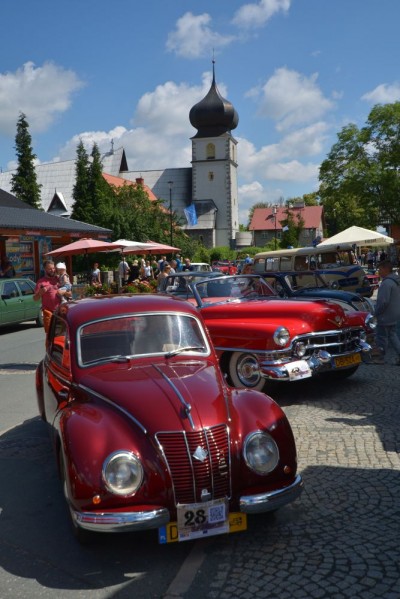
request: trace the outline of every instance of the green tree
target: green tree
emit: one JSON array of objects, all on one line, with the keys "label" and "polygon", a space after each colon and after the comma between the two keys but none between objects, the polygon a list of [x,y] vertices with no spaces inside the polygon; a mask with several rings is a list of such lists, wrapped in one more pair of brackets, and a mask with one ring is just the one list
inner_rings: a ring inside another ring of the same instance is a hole
[{"label": "green tree", "polygon": [[353,224],[370,228],[389,223],[400,222],[400,205],[398,200],[400,193],[400,101],[392,104],[378,105],[371,110],[365,126],[360,130],[355,124],[346,125],[338,135],[338,140],[333,146],[327,158],[321,165],[319,194],[324,207],[329,235]]},{"label": "green tree", "polygon": [[71,217],[76,220],[88,223],[93,222],[94,214],[94,207],[90,199],[89,192],[89,158],[81,139],[77,147],[75,167],[75,183],[73,189],[73,196],[74,202]]},{"label": "green tree", "polygon": [[280,221],[282,228],[282,235],[280,243],[280,248],[287,248],[290,246],[294,247],[298,247],[301,233],[304,228],[305,221],[302,216],[300,210],[295,216],[292,211],[290,202],[287,202],[286,208],[285,210],[286,218]]},{"label": "green tree", "polygon": [[34,162],[36,157],[32,149],[32,140],[29,131],[29,126],[25,114],[21,113],[17,122],[17,131],[15,139],[15,146],[18,163],[16,173],[12,175],[11,182],[11,191],[21,200],[35,208],[41,209],[40,184],[38,184]]}]

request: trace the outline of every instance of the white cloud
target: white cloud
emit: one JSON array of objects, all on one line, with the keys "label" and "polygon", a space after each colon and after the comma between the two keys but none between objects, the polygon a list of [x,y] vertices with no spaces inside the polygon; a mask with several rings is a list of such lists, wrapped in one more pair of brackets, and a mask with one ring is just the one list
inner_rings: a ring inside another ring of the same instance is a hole
[{"label": "white cloud", "polygon": [[[190,124],[188,116],[192,106],[203,98],[209,89],[212,75],[208,72],[203,74],[202,85],[191,87],[185,84],[176,84],[170,81],[158,86],[151,92],[146,93],[139,99],[132,122],[133,129],[118,126],[109,131],[87,131],[73,137],[61,150],[60,156],[63,160],[75,157],[77,144],[81,138],[89,152],[95,141],[102,153],[109,151],[112,139],[115,147],[123,146],[126,152],[129,168],[133,170],[157,169],[190,166],[191,156],[191,149],[190,138],[194,135],[195,131]],[[225,94],[225,86],[219,85],[220,92]]]},{"label": "white cloud", "polygon": [[291,4],[291,0],[261,0],[257,3],[251,3],[243,5],[235,14],[232,23],[241,28],[258,28],[263,27],[268,20],[273,17],[276,13],[281,12],[287,13]]},{"label": "white cloud", "polygon": [[239,169],[242,178],[250,181],[255,178],[295,181],[297,177],[302,182],[309,180],[313,182],[316,175],[316,165],[302,165],[301,158],[316,156],[322,152],[328,128],[324,122],[318,122],[308,127],[296,130],[283,137],[278,143],[264,146],[257,150],[253,144],[245,139],[239,139],[238,150]]},{"label": "white cloud", "polygon": [[295,71],[282,67],[277,70],[261,89],[254,88],[246,94],[250,97],[259,97],[259,107],[258,111],[261,116],[274,119],[277,123],[276,128],[281,131],[297,125],[314,121],[318,119],[334,106],[333,102],[324,97],[317,84],[317,74],[307,77]]},{"label": "white cloud", "polygon": [[378,104],[392,103],[400,100],[400,83],[395,83],[391,85],[387,84],[381,84],[371,91],[363,95],[361,99],[374,104],[380,103]]},{"label": "white cloud", "polygon": [[177,55],[189,59],[193,59],[210,55],[211,49],[218,49],[230,44],[234,40],[234,36],[224,36],[212,30],[210,26],[211,18],[209,14],[205,13],[199,15],[195,15],[190,12],[186,12],[181,18],[177,20],[176,29],[168,35],[166,46],[167,50],[173,52]]},{"label": "white cloud", "polygon": [[279,202],[280,198],[284,196],[282,189],[278,188],[265,188],[263,184],[256,180],[254,180],[248,184],[240,185],[238,189],[239,201],[239,223],[248,224],[249,211],[254,205],[262,202],[268,204]]},{"label": "white cloud", "polygon": [[65,112],[70,106],[73,93],[82,87],[83,83],[73,71],[65,69],[50,62],[46,62],[40,67],[35,67],[34,62],[27,62],[13,73],[0,73],[0,133],[8,135],[15,135],[15,128],[20,112],[25,113],[32,133],[44,131],[52,124],[58,114]]}]

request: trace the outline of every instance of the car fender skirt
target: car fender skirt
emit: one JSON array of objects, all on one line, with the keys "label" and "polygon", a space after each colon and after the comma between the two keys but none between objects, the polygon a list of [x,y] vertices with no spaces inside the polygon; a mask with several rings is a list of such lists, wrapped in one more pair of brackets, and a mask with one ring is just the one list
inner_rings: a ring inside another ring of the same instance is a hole
[{"label": "car fender skirt", "polygon": [[102,511],[90,512],[80,512],[71,508],[71,515],[78,527],[88,530],[102,532],[131,532],[156,528],[166,525],[170,520],[170,515],[168,509],[162,508],[145,511],[125,512]]},{"label": "car fender skirt", "polygon": [[301,476],[297,475],[294,481],[290,486],[274,491],[257,494],[253,495],[243,496],[240,499],[240,511],[249,514],[261,513],[276,510],[298,498],[303,490],[303,481]]}]

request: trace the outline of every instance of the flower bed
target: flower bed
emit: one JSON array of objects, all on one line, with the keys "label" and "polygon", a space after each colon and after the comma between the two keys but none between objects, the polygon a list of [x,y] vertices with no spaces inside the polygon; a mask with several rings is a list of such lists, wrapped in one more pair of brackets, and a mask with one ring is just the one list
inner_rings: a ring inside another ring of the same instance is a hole
[{"label": "flower bed", "polygon": [[130,293],[134,294],[153,293],[157,291],[157,283],[155,280],[145,281],[136,280],[124,286],[118,291],[118,287],[117,283],[102,284],[101,286],[86,285],[82,292],[82,297],[90,297],[96,295],[106,295],[122,293]]}]

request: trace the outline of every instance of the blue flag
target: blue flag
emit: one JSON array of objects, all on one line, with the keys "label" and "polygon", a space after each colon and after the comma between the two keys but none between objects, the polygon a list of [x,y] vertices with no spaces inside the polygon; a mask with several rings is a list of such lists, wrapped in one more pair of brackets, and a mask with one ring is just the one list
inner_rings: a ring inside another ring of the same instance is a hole
[{"label": "blue flag", "polygon": [[196,211],[195,205],[193,203],[183,210],[185,211],[184,212],[189,226],[192,226],[197,225],[198,221]]}]

